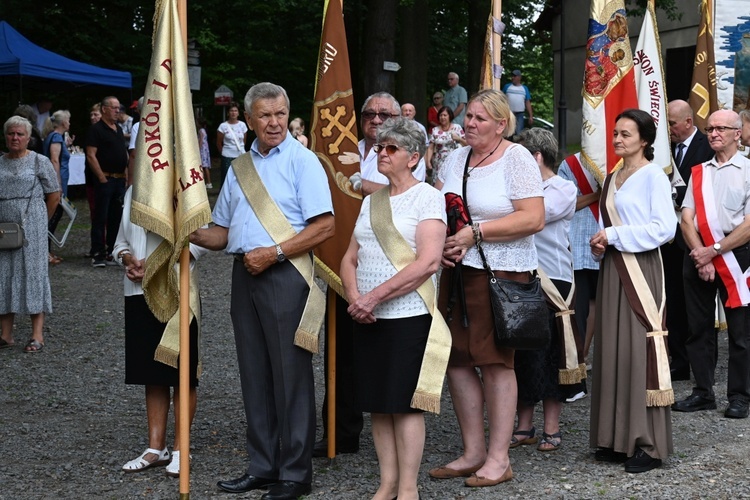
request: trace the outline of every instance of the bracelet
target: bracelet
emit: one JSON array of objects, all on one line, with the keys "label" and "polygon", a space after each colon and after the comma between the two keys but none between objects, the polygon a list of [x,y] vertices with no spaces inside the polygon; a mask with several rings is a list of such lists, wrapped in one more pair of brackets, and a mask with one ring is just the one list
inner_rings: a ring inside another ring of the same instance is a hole
[{"label": "bracelet", "polygon": [[472,227],[473,236],[475,244],[480,244],[483,240],[483,238],[481,230],[480,223],[476,222],[474,223],[473,223],[471,227]]},{"label": "bracelet", "polygon": [[123,259],[125,255],[131,255],[131,252],[128,250],[121,250],[117,255],[116,261],[122,266],[124,266]]}]

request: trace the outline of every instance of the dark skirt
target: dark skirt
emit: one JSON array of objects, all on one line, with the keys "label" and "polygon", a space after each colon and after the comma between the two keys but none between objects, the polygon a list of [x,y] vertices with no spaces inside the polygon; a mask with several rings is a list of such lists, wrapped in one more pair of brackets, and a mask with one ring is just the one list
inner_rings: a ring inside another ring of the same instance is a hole
[{"label": "dark skirt", "polygon": [[428,313],[422,316],[394,319],[378,319],[375,323],[367,324],[354,323],[354,369],[357,386],[357,405],[360,411],[385,414],[418,413],[422,412],[409,406],[416,388],[430,328],[431,317]]},{"label": "dark skirt", "polygon": [[[175,387],[179,386],[179,373],[177,369],[154,360],[154,354],[163,334],[166,324],[157,320],[150,310],[143,295],[125,297],[125,383],[135,385],[150,385]],[[197,371],[198,359],[198,324],[194,317],[190,327],[190,383],[191,387],[198,387]]]},{"label": "dark skirt", "polygon": [[468,328],[462,325],[463,310],[460,299],[457,294],[452,311],[452,320],[448,318],[447,307],[451,291],[451,279],[456,269],[445,268],[440,279],[440,288],[438,306],[450,329],[452,337],[452,344],[449,367],[473,367],[494,364],[500,364],[512,369],[514,365],[514,349],[496,348],[494,341],[494,321],[489,299],[489,283],[487,274],[484,270],[463,266],[461,268],[464,287],[468,320]]},{"label": "dark skirt", "polygon": [[[568,391],[562,391],[559,382],[559,367],[561,348],[557,322],[555,316],[555,311],[548,308],[548,319],[551,333],[549,345],[545,349],[531,350],[515,350],[515,370],[518,388],[518,401],[530,406],[546,399],[564,400]],[[558,280],[551,280],[563,297],[567,297],[572,283]]]}]

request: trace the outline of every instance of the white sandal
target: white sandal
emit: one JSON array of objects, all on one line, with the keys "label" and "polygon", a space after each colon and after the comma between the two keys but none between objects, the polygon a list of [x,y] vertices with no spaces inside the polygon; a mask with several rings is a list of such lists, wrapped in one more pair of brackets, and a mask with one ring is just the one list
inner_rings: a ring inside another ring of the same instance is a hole
[{"label": "white sandal", "polygon": [[[172,457],[171,462],[167,465],[166,470],[166,475],[172,477],[178,478],[180,475],[180,452],[181,451],[177,450],[172,453]],[[192,459],[192,455],[190,455],[189,459]]]},{"label": "white sandal", "polygon": [[[168,465],[170,458],[170,453],[166,447],[162,450],[159,450],[148,448],[138,457],[130,461],[123,465],[122,470],[126,472],[139,472],[154,466]],[[149,454],[153,454],[158,456],[158,459],[153,462],[148,462],[144,457]]]}]

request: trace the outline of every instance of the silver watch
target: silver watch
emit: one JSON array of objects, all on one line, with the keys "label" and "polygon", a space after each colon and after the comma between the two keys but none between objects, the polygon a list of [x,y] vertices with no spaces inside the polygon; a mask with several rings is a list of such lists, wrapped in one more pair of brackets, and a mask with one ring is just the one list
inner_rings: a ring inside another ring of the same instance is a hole
[{"label": "silver watch", "polygon": [[275,245],[277,257],[277,262],[280,263],[285,261],[286,257],[281,248],[280,244],[276,244],[278,245]]},{"label": "silver watch", "polygon": [[713,249],[714,249],[716,253],[720,255],[722,252],[722,247],[720,243],[716,243],[713,245]]}]

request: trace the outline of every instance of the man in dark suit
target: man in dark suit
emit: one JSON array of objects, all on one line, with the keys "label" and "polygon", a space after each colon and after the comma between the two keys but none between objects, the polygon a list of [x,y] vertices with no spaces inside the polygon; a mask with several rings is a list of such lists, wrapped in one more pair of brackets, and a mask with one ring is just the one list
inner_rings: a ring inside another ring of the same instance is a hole
[{"label": "man in dark suit", "polygon": [[[668,339],[671,358],[671,370],[672,380],[690,380],[690,368],[685,344],[688,334],[687,314],[686,315],[682,269],[686,246],[681,232],[678,227],[675,239],[661,247],[666,287],[667,326],[669,333]],[[714,153],[710,146],[706,136],[693,123],[693,113],[688,103],[682,100],[673,100],[668,105],[669,126],[673,158],[685,185],[676,188],[675,207],[679,212],[691,174],[691,168],[712,158]]]}]

